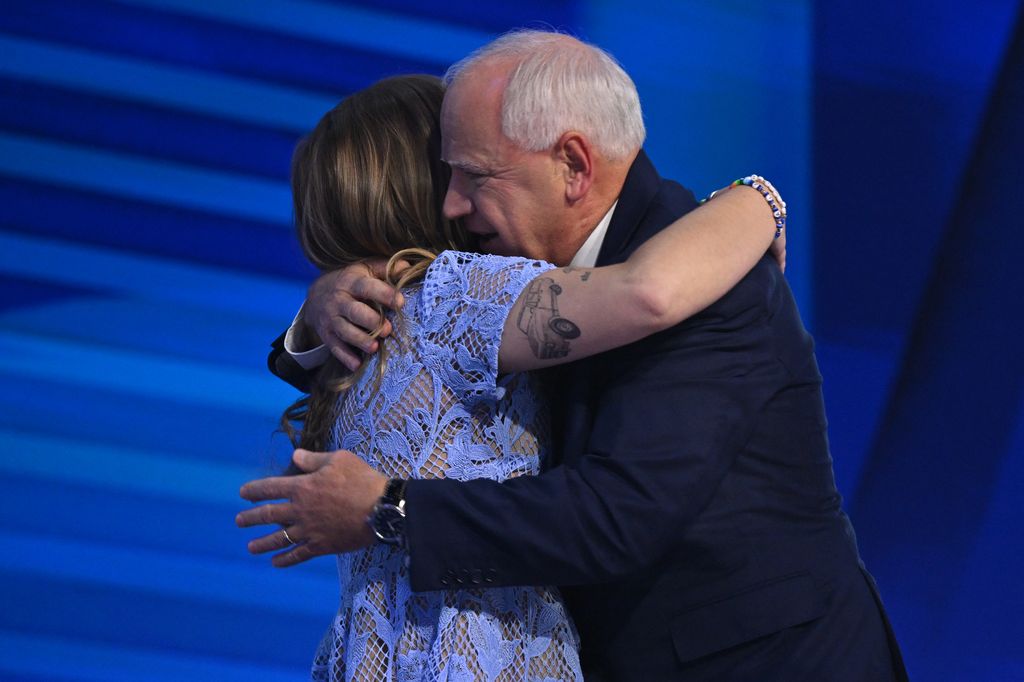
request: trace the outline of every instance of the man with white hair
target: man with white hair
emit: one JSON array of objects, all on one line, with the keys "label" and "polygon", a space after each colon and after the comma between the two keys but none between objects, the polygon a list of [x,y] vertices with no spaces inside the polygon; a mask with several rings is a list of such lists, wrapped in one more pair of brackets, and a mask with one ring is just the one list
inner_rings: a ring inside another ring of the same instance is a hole
[{"label": "man with white hair", "polygon": [[[377,503],[398,506],[405,523],[375,531],[396,534],[408,550],[413,589],[427,591],[467,585],[560,584],[580,632],[588,680],[905,680],[902,662],[871,577],[864,569],[833,481],[818,368],[787,284],[775,262],[767,256],[728,294],[694,318],[641,342],[547,372],[556,428],[556,458],[540,476],[494,481],[417,480],[389,482],[348,452],[296,452],[295,461],[309,475],[249,483],[242,492],[250,500],[289,498],[287,515],[303,517],[307,541],[274,558],[275,566],[291,565],[320,554],[350,551],[373,542],[365,520]],[[635,85],[609,55],[566,35],[526,30],[503,36],[450,69],[442,117],[443,154],[453,173],[443,210],[448,217],[461,217],[487,252],[544,259],[565,266],[589,267],[621,262],[646,239],[698,204],[690,191],[660,177],[641,149],[644,131]],[[378,316],[358,300],[393,301],[396,292],[357,269],[324,275],[312,288],[305,315],[309,325],[350,368],[360,361],[349,346],[373,352],[376,343],[363,330],[377,326]],[[295,384],[304,381],[303,354],[282,352],[280,339],[270,365]],[[284,504],[269,504],[241,513],[242,525],[282,522]],[[252,543],[253,551],[283,550],[287,545],[278,531]],[[402,500],[379,499],[385,492],[404,488]]]}]

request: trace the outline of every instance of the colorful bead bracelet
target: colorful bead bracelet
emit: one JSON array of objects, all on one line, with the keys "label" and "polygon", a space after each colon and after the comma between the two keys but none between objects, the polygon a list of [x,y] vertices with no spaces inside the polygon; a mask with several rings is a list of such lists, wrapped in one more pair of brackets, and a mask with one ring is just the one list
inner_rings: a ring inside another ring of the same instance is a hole
[{"label": "colorful bead bracelet", "polygon": [[[776,230],[775,235],[776,239],[780,237],[786,225],[786,204],[777,190],[767,179],[758,175],[750,175],[733,181],[729,187],[745,185],[757,190],[764,197],[770,208],[775,219]],[[714,197],[719,191],[714,191],[699,203],[705,203]]]}]

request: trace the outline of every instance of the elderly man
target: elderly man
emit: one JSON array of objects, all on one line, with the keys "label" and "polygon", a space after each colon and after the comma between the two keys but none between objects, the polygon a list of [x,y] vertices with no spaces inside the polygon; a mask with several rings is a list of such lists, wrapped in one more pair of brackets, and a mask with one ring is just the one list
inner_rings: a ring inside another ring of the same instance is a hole
[{"label": "elderly man", "polygon": [[[407,547],[414,590],[434,590],[463,585],[561,584],[581,635],[588,680],[882,680],[906,678],[900,656],[872,580],[859,559],[854,535],[834,487],[818,368],[787,284],[768,256],[725,297],[678,327],[617,350],[549,372],[558,456],[541,475],[505,481],[386,480],[348,452],[296,452],[295,461],[306,475],[257,481],[243,487],[243,497],[256,501],[289,498],[240,513],[240,525],[302,521],[302,543],[273,558],[282,567],[325,553],[350,551],[375,541],[366,519],[376,509],[374,531]],[[502,37],[452,68],[442,116],[443,154],[453,173],[444,209],[447,216],[463,218],[486,252],[535,257],[563,265],[593,266],[621,262],[646,239],[697,205],[688,189],[660,178],[641,148],[644,132],[635,85],[604,52],[564,35],[527,30]],[[356,299],[392,300],[396,293],[357,270],[327,274],[312,287],[306,318],[347,365],[359,362],[345,343],[373,352],[376,343],[358,327],[375,327],[378,318]],[[270,364],[296,384],[303,372],[278,346]],[[287,548],[290,541],[279,530],[250,544],[254,553]]]}]

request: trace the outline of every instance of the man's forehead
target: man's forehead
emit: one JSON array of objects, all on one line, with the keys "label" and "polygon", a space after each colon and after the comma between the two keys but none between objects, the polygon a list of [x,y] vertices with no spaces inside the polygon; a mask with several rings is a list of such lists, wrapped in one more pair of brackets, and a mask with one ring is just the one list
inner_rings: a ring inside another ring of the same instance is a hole
[{"label": "man's forehead", "polygon": [[465,108],[476,109],[500,107],[500,103],[511,74],[511,64],[507,60],[483,62],[468,68],[450,84],[444,97],[444,107],[458,111]]},{"label": "man's forehead", "polygon": [[[470,81],[461,79],[450,87],[444,101],[441,120],[442,145],[446,161],[455,165],[476,164],[483,165],[488,158],[494,155],[503,141],[501,129],[501,98],[503,83],[492,79],[487,81]],[[471,72],[464,79],[476,74]]]}]

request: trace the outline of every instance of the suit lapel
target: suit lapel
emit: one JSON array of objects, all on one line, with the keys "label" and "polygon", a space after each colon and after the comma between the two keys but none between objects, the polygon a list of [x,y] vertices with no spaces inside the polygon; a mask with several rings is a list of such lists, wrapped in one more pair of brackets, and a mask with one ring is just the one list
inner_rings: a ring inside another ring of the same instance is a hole
[{"label": "suit lapel", "polygon": [[632,246],[631,242],[651,202],[658,191],[661,179],[645,152],[641,150],[631,166],[619,196],[618,202],[597,259],[598,266],[621,262],[627,258]]},{"label": "suit lapel", "polygon": [[[601,367],[601,355],[566,365],[564,374],[558,378],[562,387],[553,397],[552,408],[562,432],[561,454],[570,465],[586,452],[594,415],[595,383],[603,374]],[[635,247],[632,242],[649,207],[659,188],[660,177],[642,149],[629,170],[597,259],[598,266],[622,262]]]}]

